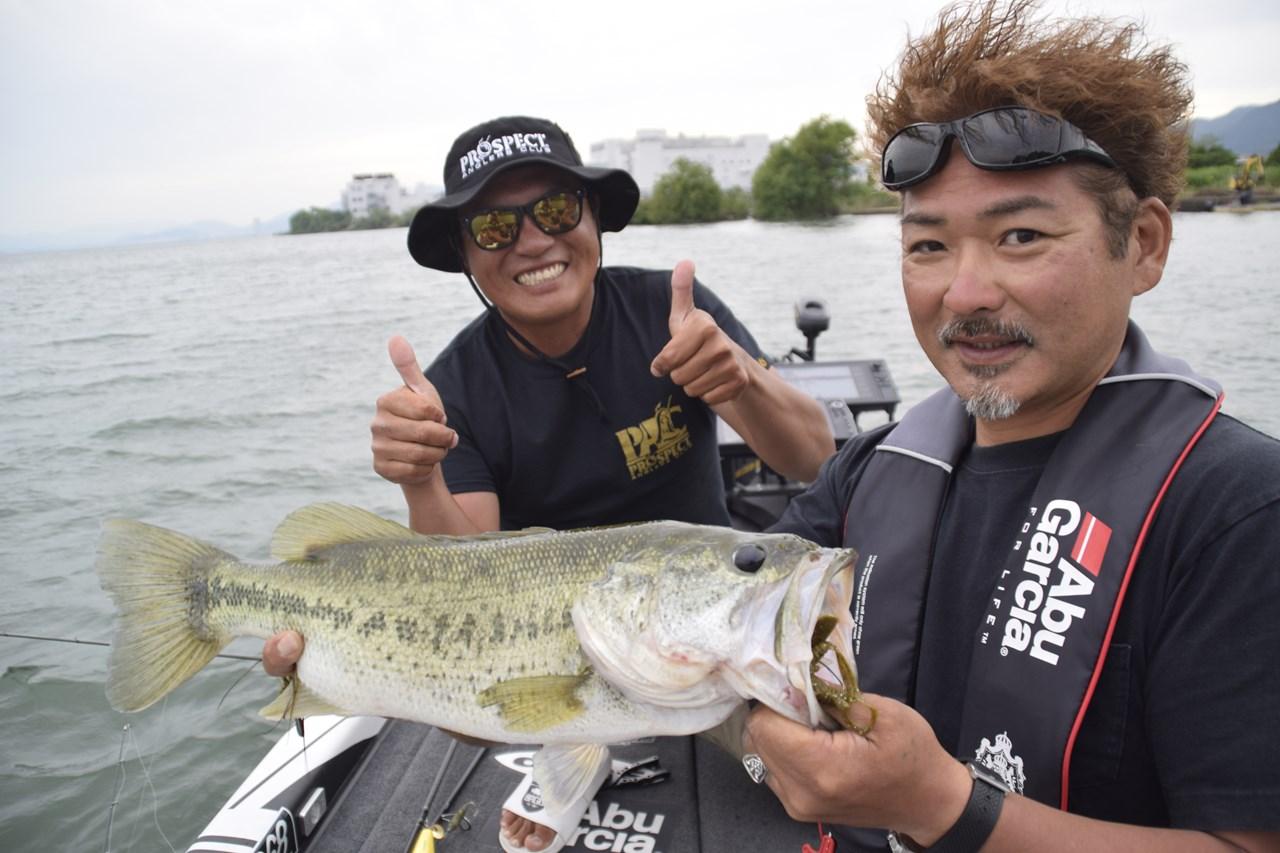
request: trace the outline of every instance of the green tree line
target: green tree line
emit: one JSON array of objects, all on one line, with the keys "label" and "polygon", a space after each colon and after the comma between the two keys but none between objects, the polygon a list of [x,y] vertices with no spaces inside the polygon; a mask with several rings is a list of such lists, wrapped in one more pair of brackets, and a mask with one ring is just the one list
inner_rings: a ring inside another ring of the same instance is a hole
[{"label": "green tree line", "polygon": [[[793,136],[774,143],[753,177],[751,189],[719,187],[709,166],[682,158],[657,180],[651,194],[642,200],[632,221],[636,224],[702,223],[749,218],[770,221],[818,220],[844,213],[897,208],[898,195],[881,190],[873,175],[860,180],[854,166],[860,158],[855,130],[846,122],[823,115],[803,125]],[[1187,192],[1229,190],[1241,157],[1211,138],[1189,146]],[[349,212],[314,207],[296,212],[290,220],[290,234],[409,225],[415,210],[398,215],[380,209],[363,218],[352,218]],[[1264,160],[1266,172],[1259,184],[1265,187],[1280,187],[1280,144]]]},{"label": "green tree line", "polygon": [[313,206],[308,209],[298,211],[291,216],[289,222],[289,234],[298,234],[352,230],[363,230],[407,226],[416,212],[412,210],[399,214],[394,214],[383,208],[374,208],[367,217],[353,217],[348,210],[335,210]]},{"label": "green tree line", "polygon": [[869,179],[859,179],[854,164],[861,158],[856,148],[857,134],[847,122],[822,116],[803,125],[795,135],[772,145],[764,161],[755,171],[750,192],[740,188],[720,189],[709,167],[681,158],[656,183],[650,196],[642,201],[634,221],[640,224],[668,224],[719,221],[751,217],[768,221],[816,220],[862,210],[896,209],[897,197],[881,190]]},{"label": "green tree line", "polygon": [[[749,218],[777,221],[821,219],[857,210],[897,208],[897,196],[878,189],[871,181],[857,179],[854,164],[860,158],[856,148],[857,134],[849,124],[823,115],[802,126],[795,135],[772,145],[765,159],[754,174],[751,190],[719,187],[709,166],[681,158],[656,183],[650,196],[642,200],[632,221],[637,224],[699,223]],[[296,212],[290,219],[290,234],[408,225],[415,211],[396,216],[386,211],[375,211],[367,217],[353,219],[348,212],[314,207]]]},{"label": "green tree line", "polygon": [[[1227,148],[1216,139],[1211,137],[1191,144],[1188,150],[1188,164],[1186,174],[1186,194],[1191,195],[1199,193],[1214,194],[1233,190],[1233,181],[1241,172],[1240,162],[1246,156],[1252,156],[1258,152],[1241,155]],[[1277,144],[1263,159],[1264,173],[1257,182],[1260,187],[1280,188],[1280,144]]]},{"label": "green tree line", "polygon": [[641,200],[632,221],[637,224],[699,223],[748,218],[750,201],[745,190],[736,187],[725,190],[720,187],[709,166],[679,157],[668,172],[658,179],[650,196]]}]

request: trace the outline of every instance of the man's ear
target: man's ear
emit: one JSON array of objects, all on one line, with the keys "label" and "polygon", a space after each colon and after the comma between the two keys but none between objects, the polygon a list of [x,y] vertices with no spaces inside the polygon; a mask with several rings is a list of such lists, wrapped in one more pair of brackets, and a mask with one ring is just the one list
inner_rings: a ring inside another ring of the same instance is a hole
[{"label": "man's ear", "polygon": [[1134,261],[1135,275],[1133,292],[1135,296],[1154,288],[1161,279],[1168,256],[1172,238],[1172,216],[1166,205],[1159,198],[1149,197],[1139,202],[1139,208],[1133,222],[1130,238],[1132,251],[1137,253]]}]

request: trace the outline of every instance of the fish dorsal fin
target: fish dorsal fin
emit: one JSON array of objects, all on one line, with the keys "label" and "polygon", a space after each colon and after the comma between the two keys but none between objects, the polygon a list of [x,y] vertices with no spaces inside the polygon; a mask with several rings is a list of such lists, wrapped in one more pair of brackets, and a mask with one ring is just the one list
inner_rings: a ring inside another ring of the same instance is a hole
[{"label": "fish dorsal fin", "polygon": [[299,509],[287,516],[274,531],[271,547],[272,558],[283,561],[306,559],[317,552],[336,545],[373,540],[401,540],[418,538],[419,534],[400,524],[356,507],[335,503],[317,503]]},{"label": "fish dorsal fin", "polygon": [[259,711],[260,715],[270,720],[297,719],[320,715],[330,715],[349,716],[348,712],[332,704],[301,682],[295,675],[286,679],[285,686],[274,700]]},{"label": "fish dorsal fin", "polygon": [[533,756],[533,776],[541,791],[544,803],[549,813],[554,814],[568,810],[576,804],[581,805],[583,811],[607,777],[611,764],[608,747],[598,744],[579,744],[575,745],[547,745]]},{"label": "fish dorsal fin", "polygon": [[413,540],[418,541],[467,539],[476,541],[495,540],[538,534],[555,533],[554,529],[543,527],[531,527],[519,530],[488,532],[461,537],[419,534],[405,526],[357,507],[334,503],[317,503],[296,510],[284,519],[274,532],[271,547],[272,558],[282,561],[304,560],[325,549],[337,545],[376,540]]},{"label": "fish dorsal fin", "polygon": [[575,718],[583,712],[583,705],[575,693],[585,681],[592,671],[588,668],[575,675],[546,675],[514,678],[500,681],[481,691],[477,698],[482,707],[497,705],[503,723],[509,731],[525,733],[539,732]]},{"label": "fish dorsal fin", "polygon": [[523,529],[490,531],[482,533],[469,535],[463,538],[478,540],[499,540],[509,538],[541,534],[550,534],[560,532],[551,528],[545,527],[528,527]]}]

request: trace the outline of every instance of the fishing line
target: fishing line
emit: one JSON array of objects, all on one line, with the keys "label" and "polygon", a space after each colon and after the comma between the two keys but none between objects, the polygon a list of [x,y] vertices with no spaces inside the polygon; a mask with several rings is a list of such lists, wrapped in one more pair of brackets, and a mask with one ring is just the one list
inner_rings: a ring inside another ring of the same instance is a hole
[{"label": "fishing line", "polygon": [[119,797],[127,777],[127,772],[123,759],[127,735],[130,727],[127,723],[123,726],[117,764],[118,771],[116,788],[109,809],[105,853],[111,853],[111,843],[115,809],[119,801]]},{"label": "fishing line", "polygon": [[[105,853],[111,853],[115,814],[127,777],[127,769],[123,757],[127,740],[132,743],[152,799],[153,822],[162,839],[172,853],[176,851],[160,824],[158,814],[158,795],[132,727],[126,723],[122,728],[121,743],[117,763],[119,769],[115,791],[109,809]],[[29,634],[9,631],[0,631],[0,637],[5,638],[105,647],[110,647],[111,643],[103,641]],[[250,662],[256,665],[261,659],[254,656],[225,653],[218,653],[214,657]],[[218,704],[220,708],[230,693],[255,667],[250,666],[241,673],[223,695]],[[166,696],[161,712],[162,720],[167,703]]]},{"label": "fishing line", "polygon": [[[111,853],[111,846],[115,812],[123,786],[127,777],[123,757],[126,737],[132,742],[149,789],[152,795],[153,821],[162,838],[172,853],[177,852],[160,826],[158,815],[158,797],[148,769],[130,725],[126,724],[123,728],[120,755],[118,761],[120,772],[114,797],[109,810],[105,853]],[[112,643],[101,641],[28,634],[8,631],[0,631],[0,637],[7,638],[106,647],[110,647]],[[215,657],[256,663],[261,659],[253,656],[226,653],[218,653]],[[236,679],[224,694],[218,705],[219,708],[230,693],[254,668],[250,666]]]},{"label": "fishing line", "polygon": [[177,853],[160,824],[158,814],[158,796],[149,771],[139,745],[131,727],[126,726],[126,731],[138,757],[138,761],[143,773],[147,787],[151,792],[153,803],[153,822],[162,839],[169,848],[170,853]]},{"label": "fishing line", "polygon": [[255,671],[257,659],[248,658],[256,663],[244,669],[242,673],[238,676],[226,690],[220,699],[216,707],[217,710],[220,710],[223,704],[234,689],[250,674]]},{"label": "fishing line", "polygon": [[[101,641],[34,635],[3,631],[0,631],[0,637],[24,639],[52,642],[87,645],[105,647],[110,647],[112,643]],[[257,662],[260,658],[252,656],[224,653],[218,653],[214,657],[238,660]]]}]

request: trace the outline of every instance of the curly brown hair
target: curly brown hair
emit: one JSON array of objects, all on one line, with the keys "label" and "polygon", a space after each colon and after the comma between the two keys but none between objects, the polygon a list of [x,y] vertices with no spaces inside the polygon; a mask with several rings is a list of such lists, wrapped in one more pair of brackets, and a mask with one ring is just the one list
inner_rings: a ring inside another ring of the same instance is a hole
[{"label": "curly brown hair", "polygon": [[[1166,47],[1149,43],[1140,24],[1091,18],[1051,20],[1036,16],[1037,0],[987,1],[946,6],[932,31],[909,41],[894,72],[886,72],[867,101],[868,137],[877,155],[894,132],[911,123],[951,120],[993,107],[1020,105],[1064,118],[1105,149],[1120,168],[1137,198],[1157,197],[1172,209],[1182,185],[1188,144],[1187,122],[1193,98],[1187,67]],[[1103,201],[1126,183],[1111,169],[1088,167],[1079,171],[1087,188]]]}]

